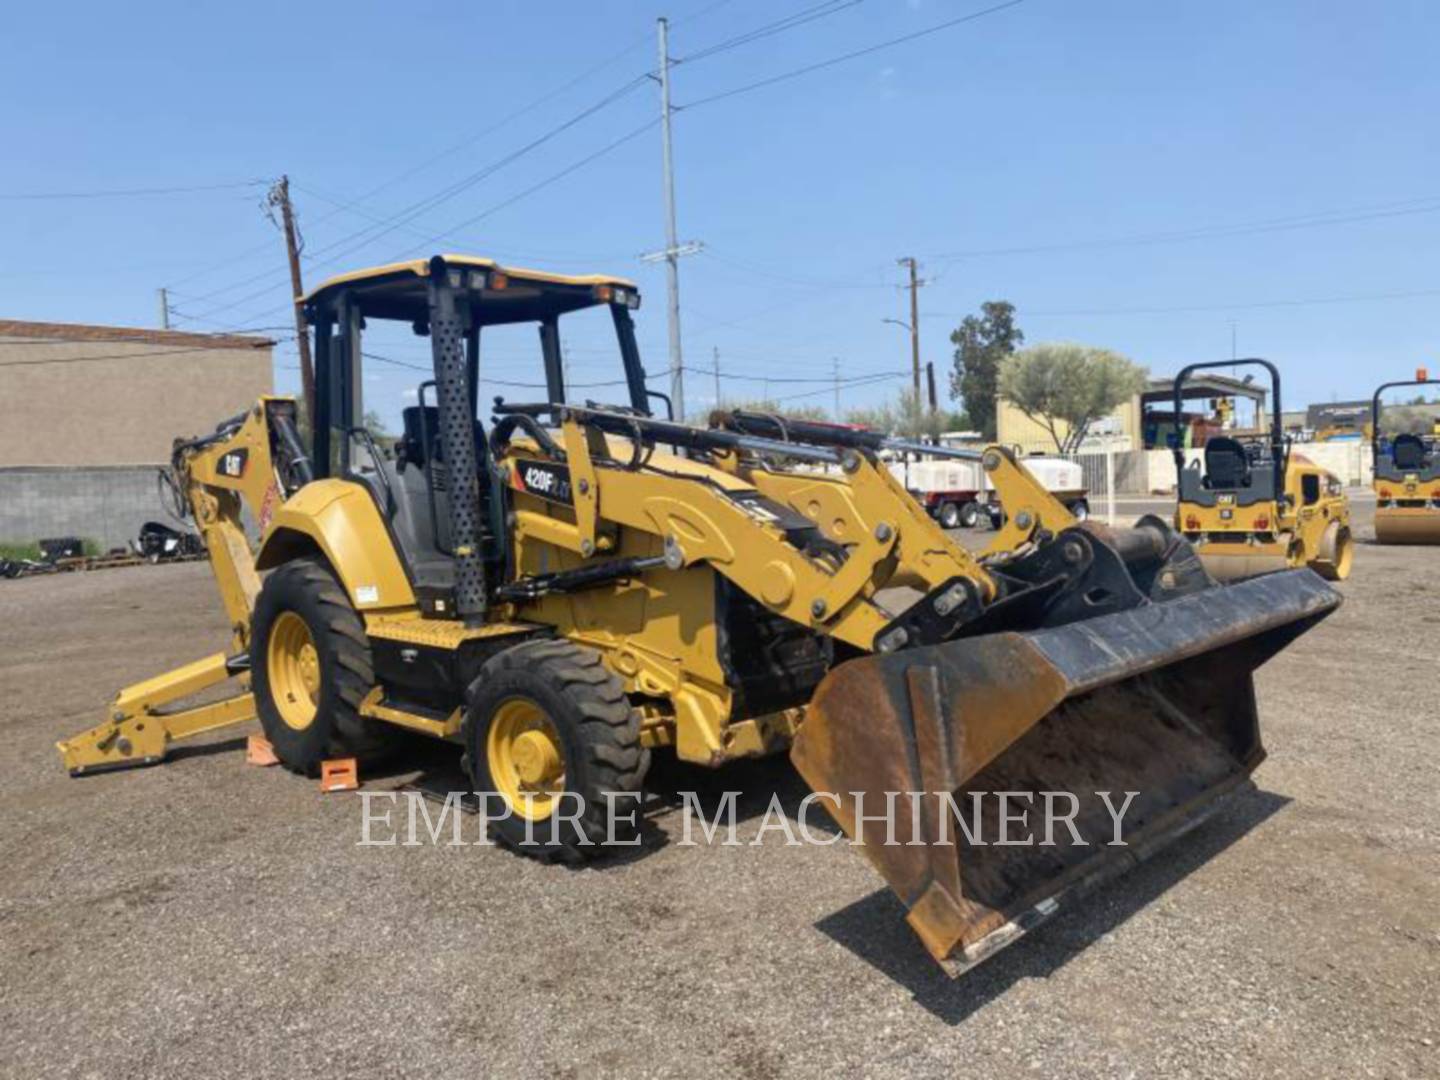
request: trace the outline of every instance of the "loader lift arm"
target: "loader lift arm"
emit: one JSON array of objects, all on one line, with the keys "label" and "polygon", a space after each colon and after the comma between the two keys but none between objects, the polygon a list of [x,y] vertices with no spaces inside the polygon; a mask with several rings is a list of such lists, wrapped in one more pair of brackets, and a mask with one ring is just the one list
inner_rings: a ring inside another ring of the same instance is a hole
[{"label": "loader lift arm", "polygon": [[[661,536],[676,568],[703,562],[783,617],[867,653],[886,653],[1015,625],[1027,629],[1123,609],[1140,600],[1115,550],[1118,542],[1133,561],[1164,561],[1174,544],[1167,526],[1152,520],[1146,529],[1113,538],[1097,526],[1079,529],[1070,513],[1002,448],[990,447],[979,456],[1014,512],[1010,545],[984,563],[947,535],[874,458],[875,445],[857,441],[828,446],[809,431],[795,431],[793,443],[742,430],[699,428],[593,405],[496,404],[498,415],[526,417],[548,410],[560,416],[564,457],[576,495],[574,523],[524,509],[516,512],[520,530],[589,558],[611,550],[610,529],[625,528]],[[677,445],[707,455],[744,483],[736,491],[645,464],[645,453],[658,445]],[[1197,567],[1182,563],[1158,588],[1169,596],[1182,596],[1205,583]],[[917,589],[923,597],[897,615],[878,602],[879,591],[899,586]],[[766,468],[765,459],[792,459],[839,468],[838,476]],[[1092,579],[1105,581],[1104,598],[1088,587],[1089,601],[1077,606],[1073,595]],[[629,449],[606,437],[629,439]]]},{"label": "loader lift arm", "polygon": [[[172,742],[244,722],[256,716],[254,697],[248,689],[250,618],[260,583],[242,520],[242,509],[248,505],[263,534],[273,511],[292,489],[310,480],[310,467],[296,432],[296,404],[293,399],[265,397],[249,410],[221,423],[212,435],[175,442],[168,482],[183,503],[182,509],[198,524],[231,628],[232,648],[122,689],[111,705],[108,720],[88,731],[56,744],[71,776],[159,763]],[[181,709],[169,709],[174,703],[233,680],[239,680],[239,692],[215,701]]]}]

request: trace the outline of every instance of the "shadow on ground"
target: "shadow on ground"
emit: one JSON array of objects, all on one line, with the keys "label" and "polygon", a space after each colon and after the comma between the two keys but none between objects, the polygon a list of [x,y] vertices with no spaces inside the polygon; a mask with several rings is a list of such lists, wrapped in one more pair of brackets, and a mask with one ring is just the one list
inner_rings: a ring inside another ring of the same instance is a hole
[{"label": "shadow on ground", "polygon": [[887,888],[877,891],[817,922],[817,929],[911,992],[918,1004],[949,1025],[956,1025],[1024,979],[1048,977],[1073,958],[1287,805],[1291,800],[1273,793],[1257,790],[1235,798],[1224,810],[1124,876],[1083,898],[991,959],[952,981],[929,956],[905,921],[906,908]]},{"label": "shadow on ground", "polygon": [[[719,821],[721,830],[763,817],[772,804],[793,824],[801,821],[802,805],[810,790],[784,755],[738,761],[718,770],[680,762],[669,752],[655,752],[640,802],[640,845],[610,849],[588,866],[600,870],[632,862],[662,849],[683,831],[683,819],[674,820],[675,813],[684,813],[689,802],[697,830]],[[390,790],[413,791],[438,804],[457,793],[464,813],[479,812],[470,779],[461,767],[460,749],[452,745],[419,738],[385,762],[364,771],[366,781],[390,780]],[[831,836],[839,832],[823,806],[813,803],[803,808],[805,823],[814,836]]]}]

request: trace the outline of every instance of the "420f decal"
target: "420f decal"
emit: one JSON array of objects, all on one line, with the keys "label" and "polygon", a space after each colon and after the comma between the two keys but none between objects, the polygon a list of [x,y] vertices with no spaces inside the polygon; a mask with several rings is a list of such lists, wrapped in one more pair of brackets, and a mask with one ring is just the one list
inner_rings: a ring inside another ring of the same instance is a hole
[{"label": "420f decal", "polygon": [[512,476],[514,488],[550,501],[569,505],[573,504],[570,475],[567,467],[548,462],[520,459],[514,463]]}]

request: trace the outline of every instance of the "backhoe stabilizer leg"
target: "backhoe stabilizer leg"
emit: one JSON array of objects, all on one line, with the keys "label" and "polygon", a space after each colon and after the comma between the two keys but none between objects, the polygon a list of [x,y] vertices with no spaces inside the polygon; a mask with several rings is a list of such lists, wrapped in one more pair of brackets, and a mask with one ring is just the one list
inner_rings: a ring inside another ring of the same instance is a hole
[{"label": "backhoe stabilizer leg", "polygon": [[157,764],[164,759],[172,742],[244,723],[256,716],[254,697],[247,688],[228,698],[170,712],[161,712],[162,707],[240,676],[244,682],[249,669],[248,657],[218,653],[123,689],[112,704],[110,717],[95,728],[56,744],[66,768],[72,776]]}]

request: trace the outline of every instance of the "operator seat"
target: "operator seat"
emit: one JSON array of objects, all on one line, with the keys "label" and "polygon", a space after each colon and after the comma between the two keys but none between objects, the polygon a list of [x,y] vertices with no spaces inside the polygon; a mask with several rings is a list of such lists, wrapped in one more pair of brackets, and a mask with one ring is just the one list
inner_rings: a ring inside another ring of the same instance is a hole
[{"label": "operator seat", "polygon": [[1248,486],[1250,481],[1250,464],[1244,446],[1234,438],[1222,437],[1211,438],[1204,446],[1205,486],[1210,489],[1233,490]]},{"label": "operator seat", "polygon": [[1392,460],[1397,469],[1408,471],[1420,470],[1426,468],[1428,455],[1424,441],[1416,435],[1408,433],[1395,436],[1392,448]]},{"label": "operator seat", "polygon": [[[418,582],[446,588],[453,582],[453,542],[450,525],[449,498],[450,485],[440,438],[439,409],[433,405],[415,405],[402,410],[402,433],[396,445],[395,461],[389,465],[395,499],[390,518],[399,542]],[[475,420],[476,449],[480,464],[481,544],[488,561],[497,557],[501,550],[492,536],[490,506],[493,493],[485,474],[488,457],[483,426]]]}]

